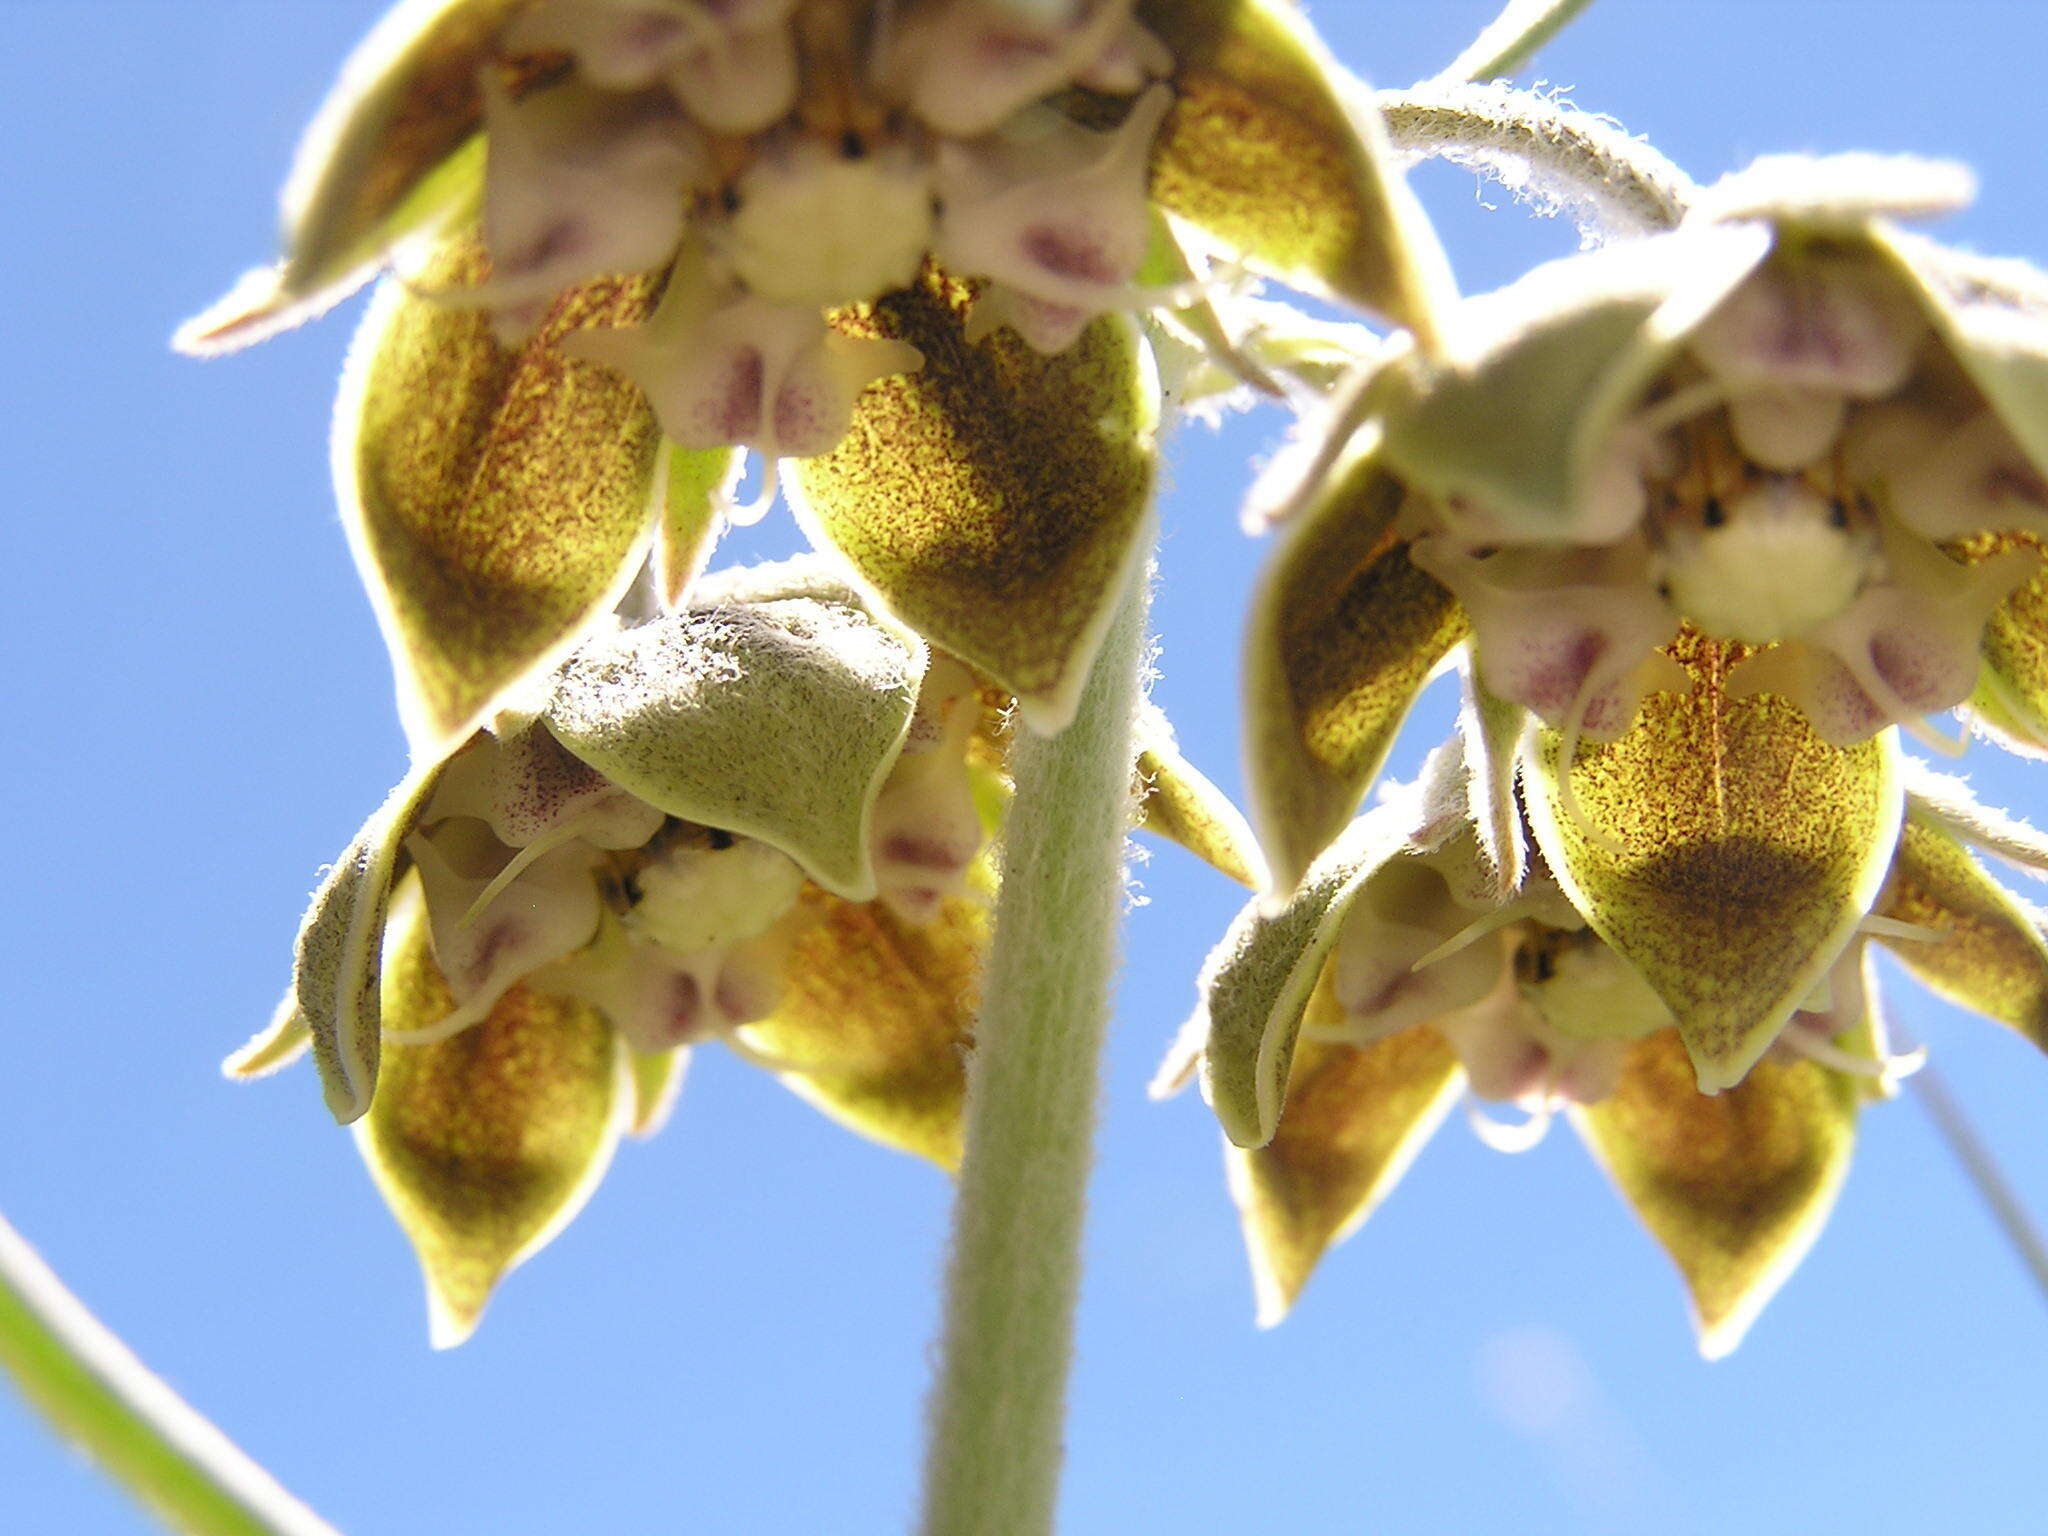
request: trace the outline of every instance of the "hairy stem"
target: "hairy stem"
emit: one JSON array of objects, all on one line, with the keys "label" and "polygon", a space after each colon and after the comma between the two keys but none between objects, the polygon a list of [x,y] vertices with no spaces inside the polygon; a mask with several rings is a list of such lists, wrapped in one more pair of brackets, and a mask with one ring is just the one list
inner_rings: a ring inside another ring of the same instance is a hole
[{"label": "hairy stem", "polygon": [[1509,0],[1503,10],[1438,77],[1442,81],[1487,82],[1514,75],[1565,26],[1587,7],[1591,0]]},{"label": "hairy stem", "polygon": [[153,1374],[75,1298],[10,1225],[0,1217],[0,1362],[31,1405],[164,1523],[191,1536],[335,1536],[334,1532]]},{"label": "hairy stem", "polygon": [[1063,1445],[1062,1429],[1099,1077],[1123,893],[1124,849],[1132,781],[1132,722],[1139,698],[1148,574],[1140,567],[1120,603],[1073,722],[1051,740],[1021,732],[1012,756],[1016,793],[1005,832],[1003,877],[969,1083],[965,1148],[955,1213],[940,1361],[931,1404],[922,1529],[926,1536],[1045,1536],[1053,1527]]},{"label": "hairy stem", "polygon": [[1381,92],[1374,97],[1396,151],[1414,158],[1443,158],[1493,175],[1538,204],[1565,205],[1604,233],[1631,235],[1672,228],[1698,193],[1692,179],[1660,153],[1607,119],[1538,93],[1494,85],[1425,83],[1405,92]]}]

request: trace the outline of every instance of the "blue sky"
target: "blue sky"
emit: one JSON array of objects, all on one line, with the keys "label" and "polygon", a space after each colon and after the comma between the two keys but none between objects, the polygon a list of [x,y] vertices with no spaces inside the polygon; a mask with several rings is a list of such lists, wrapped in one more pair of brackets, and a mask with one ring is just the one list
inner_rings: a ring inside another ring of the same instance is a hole
[{"label": "blue sky", "polygon": [[[7,215],[0,653],[8,662],[0,944],[10,996],[0,1206],[95,1309],[181,1390],[351,1536],[549,1531],[893,1532],[910,1510],[948,1188],[936,1172],[848,1137],[753,1071],[708,1051],[662,1139],[627,1148],[577,1225],[507,1285],[474,1343],[430,1354],[414,1262],[304,1070],[255,1087],[225,1084],[215,1064],[268,1016],[306,890],[403,765],[382,652],[332,510],[325,468],[328,400],[355,308],[244,357],[201,366],[168,353],[169,329],[272,247],[276,190],[298,129],[377,6],[366,0],[9,0],[0,75],[0,166]],[[1912,1102],[1870,1112],[1847,1193],[1820,1246],[1730,1361],[1696,1360],[1676,1279],[1569,1135],[1514,1161],[1483,1150],[1453,1121],[1366,1230],[1332,1257],[1287,1325],[1259,1334],[1213,1126],[1193,1097],[1157,1107],[1142,1092],[1236,894],[1175,851],[1146,864],[1110,1065],[1064,1504],[1068,1533],[1405,1533],[2036,1532],[2047,1317]],[[1985,251],[2048,256],[2039,164],[2048,9],[2028,4],[1604,0],[1545,56],[1541,72],[1708,179],[1764,151],[1869,148],[1960,156],[1982,173],[1981,202],[1946,232]],[[1261,550],[1236,532],[1235,499],[1284,424],[1268,414],[1181,436],[1164,510],[1161,698],[1193,755],[1234,788],[1237,619]],[[1994,1027],[1954,1015],[1900,981],[1893,993],[2036,1205],[2048,1209],[2048,1064]],[[0,1532],[136,1533],[143,1520],[0,1394]],[[1323,0],[1314,12],[1344,59],[1389,85],[1439,68],[1492,10],[1491,0]],[[1439,166],[1417,177],[1468,289],[1490,287],[1575,239]],[[1986,798],[2044,814],[2048,774],[1973,753]],[[1404,772],[1447,719],[1443,700],[1426,706],[1395,766]],[[794,541],[780,515],[748,547],[777,552]]]}]

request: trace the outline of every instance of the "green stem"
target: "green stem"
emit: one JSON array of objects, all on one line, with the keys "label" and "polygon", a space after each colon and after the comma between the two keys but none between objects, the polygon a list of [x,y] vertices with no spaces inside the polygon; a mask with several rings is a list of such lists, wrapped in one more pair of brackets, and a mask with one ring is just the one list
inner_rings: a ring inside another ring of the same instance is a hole
[{"label": "green stem", "polygon": [[1438,157],[1495,175],[1523,198],[1550,212],[1562,204],[1591,215],[1590,222],[1604,234],[1640,234],[1675,227],[1698,192],[1690,178],[1666,157],[1607,118],[1589,113],[1546,95],[1505,86],[1429,82],[1404,92],[1380,92],[1374,97],[1395,150],[1416,158]]},{"label": "green stem", "polygon": [[153,1374],[72,1295],[4,1218],[0,1218],[0,1360],[30,1404],[166,1524],[191,1536],[335,1536],[334,1529],[314,1515]]},{"label": "green stem", "polygon": [[933,1393],[922,1527],[925,1536],[1043,1536],[1053,1528],[1063,1444],[1062,1428],[1099,1076],[1124,892],[1124,845],[1131,807],[1133,718],[1139,699],[1149,573],[1139,567],[1112,621],[1073,722],[1055,738],[1040,739],[1020,730],[1011,762],[1017,791],[1006,823],[1002,887],[969,1080],[966,1141],[955,1212],[940,1363]]},{"label": "green stem", "polygon": [[1565,26],[1589,5],[1591,0],[1509,0],[1502,11],[1437,79],[1444,81],[1488,82],[1513,76]]}]

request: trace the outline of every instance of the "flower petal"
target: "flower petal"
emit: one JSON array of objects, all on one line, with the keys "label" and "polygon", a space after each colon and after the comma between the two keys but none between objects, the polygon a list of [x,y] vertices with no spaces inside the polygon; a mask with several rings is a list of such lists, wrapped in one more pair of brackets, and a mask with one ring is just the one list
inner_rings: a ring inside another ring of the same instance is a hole
[{"label": "flower petal", "polygon": [[1672,1031],[1663,1031],[1630,1044],[1617,1092],[1596,1105],[1574,1110],[1574,1121],[1629,1203],[1676,1263],[1691,1295],[1702,1354],[1711,1359],[1727,1355],[1810,1248],[1834,1203],[1849,1166],[1859,1096],[1854,1079],[1811,1063],[1760,1062],[1741,1084],[1714,1098],[1696,1093],[1685,1049]]},{"label": "flower petal", "polygon": [[1981,668],[1977,689],[1969,704],[1972,720],[2008,748],[2030,756],[2048,756],[2048,569],[2044,569],[2006,598],[1993,612],[1983,634]]},{"label": "flower petal", "polygon": [[1949,1001],[2012,1027],[2048,1051],[2048,940],[2044,940],[2040,916],[1999,885],[1960,842],[1943,830],[1910,814],[1902,832],[1891,883],[1879,911],[1885,916],[1934,931],[1930,938],[1876,936],[1918,980]]},{"label": "flower petal", "polygon": [[1348,912],[1369,878],[1410,844],[1419,819],[1413,797],[1404,794],[1381,804],[1353,824],[1309,870],[1285,904],[1276,908],[1257,898],[1246,906],[1204,964],[1198,983],[1198,1007],[1182,1038],[1207,1038],[1202,1074],[1205,1091],[1228,1138],[1239,1147],[1263,1147],[1276,1133],[1298,1035],[1312,994]]},{"label": "flower petal", "polygon": [[1452,293],[1448,263],[1394,164],[1367,90],[1335,61],[1298,10],[1277,0],[1141,0],[1137,14],[1174,55],[1176,103],[1154,153],[1153,196],[1163,207],[1201,228],[1250,264],[1303,288],[1359,304],[1431,338],[1437,309]]},{"label": "flower petal", "polygon": [[588,641],[558,671],[542,717],[561,744],[618,786],[674,817],[758,839],[794,859],[818,882],[855,900],[875,893],[869,834],[875,800],[910,727],[924,665],[922,646],[849,602],[787,598],[738,606],[702,607]]},{"label": "flower petal", "polygon": [[1876,898],[1898,833],[1904,795],[1891,732],[1849,748],[1832,748],[1817,737],[1794,707],[1772,694],[1731,700],[1724,690],[1725,654],[1712,643],[1687,634],[1674,650],[1696,679],[1692,694],[1651,694],[1634,728],[1616,742],[1585,751],[1563,785],[1557,731],[1540,730],[1524,763],[1525,796],[1537,845],[1573,903],[1596,932],[1635,966],[1670,1007],[1698,1072],[1699,1090],[1710,1095],[1738,1084],[1836,957]]},{"label": "flower petal", "polygon": [[[651,295],[647,279],[595,283],[563,297],[533,340],[513,351],[494,342],[487,317],[388,286],[373,306],[353,351],[337,410],[336,475],[351,540],[399,675],[401,712],[412,740],[429,746],[463,738],[525,680],[553,666],[630,583],[650,528],[658,431],[639,391],[597,364],[568,357],[556,343],[580,327],[621,325],[643,317]],[[432,286],[469,285],[484,276],[486,261],[472,242],[444,245],[424,279]]]},{"label": "flower petal", "polygon": [[280,1001],[269,1024],[223,1062],[223,1074],[231,1079],[246,1081],[268,1076],[292,1064],[312,1046],[312,1033],[299,1011],[295,991],[288,991]]},{"label": "flower petal", "polygon": [[1164,714],[1148,704],[1141,713],[1137,727],[1138,827],[1177,843],[1227,877],[1255,890],[1265,882],[1262,854],[1244,817],[1222,792],[1181,754]]},{"label": "flower petal", "polygon": [[1941,338],[2024,452],[2037,475],[2048,475],[2048,275],[2027,263],[2010,259],[1994,259],[1946,249],[1911,232],[1879,228],[1870,237],[1909,279]]},{"label": "flower petal", "polygon": [[930,923],[909,924],[881,903],[854,904],[824,895],[815,900],[820,919],[797,940],[788,964],[783,1000],[770,1020],[747,1027],[746,1042],[788,1069],[778,1072],[781,1081],[833,1118],[866,1137],[953,1169],[960,1157],[966,1054],[978,1008],[979,976],[990,925],[986,907],[972,898],[948,898]]},{"label": "flower petal", "polygon": [[432,232],[474,206],[481,191],[483,160],[481,79],[506,19],[525,0],[406,0],[387,13],[350,58],[299,148],[284,194],[285,255],[278,268],[251,273],[231,294],[180,330],[176,344],[186,352],[212,354],[252,344],[324,312],[366,281],[398,242]]},{"label": "flower petal", "polygon": [[1273,890],[1286,893],[1353,814],[1428,675],[1465,632],[1465,620],[1449,590],[1410,562],[1409,541],[1394,530],[1402,489],[1367,450],[1330,476],[1327,489],[1291,520],[1261,577],[1249,624],[1245,670],[1251,816],[1272,867]]},{"label": "flower petal", "polygon": [[1254,1278],[1260,1327],[1281,1322],[1326,1250],[1354,1232],[1398,1181],[1453,1103],[1464,1078],[1455,1052],[1435,1029],[1410,1028],[1366,1047],[1308,1042],[1296,1054],[1280,1126],[1271,1141],[1255,1150],[1226,1148],[1227,1170],[1240,1213]]},{"label": "flower petal", "polygon": [[690,1054],[688,1047],[677,1047],[657,1052],[631,1052],[632,1109],[626,1132],[639,1140],[652,1137],[666,1124],[683,1085]]},{"label": "flower petal", "polygon": [[1481,515],[1515,540],[1605,542],[1633,528],[1639,520],[1641,473],[1629,456],[1644,446],[1625,427],[1649,386],[1677,355],[1686,338],[1770,250],[1771,233],[1760,225],[1693,228],[1619,243],[1544,265],[1504,290],[1462,302],[1446,319],[1454,367],[1438,369],[1413,351],[1395,360],[1381,385],[1386,461],[1405,482],[1436,497],[1448,517]]},{"label": "flower petal", "polygon": [[1009,332],[969,345],[964,327],[970,289],[930,271],[918,284],[837,319],[846,334],[908,342],[926,357],[922,372],[885,379],[862,394],[845,441],[829,454],[799,461],[790,491],[799,515],[820,548],[835,548],[888,611],[1013,694],[1028,725],[1048,734],[1064,726],[1150,524],[1158,418],[1156,378],[1135,328],[1117,316],[1095,321],[1069,351],[1048,358]]},{"label": "flower petal", "polygon": [[1460,718],[1460,731],[1469,778],[1468,793],[1481,855],[1493,875],[1493,894],[1502,901],[1522,885],[1528,862],[1526,832],[1516,788],[1521,740],[1529,722],[1527,711],[1488,692],[1467,658]]},{"label": "flower petal", "polygon": [[664,462],[656,476],[663,489],[662,508],[657,525],[657,578],[662,596],[671,607],[681,605],[712,554],[723,525],[723,514],[741,464],[739,451],[729,448],[691,451],[666,441],[663,446]]},{"label": "flower petal", "polygon": [[[437,1349],[459,1344],[473,1331],[499,1278],[553,1238],[579,1210],[608,1165],[634,1100],[626,1052],[601,1013],[522,985],[506,995],[483,1023],[436,1044],[391,1047],[377,1101],[357,1129],[358,1145],[382,1194],[416,1249],[427,1283],[431,1341]],[[430,957],[423,922],[397,922],[386,981],[385,1009],[400,1026],[442,1017],[452,1004]]]},{"label": "flower petal", "polygon": [[384,931],[396,881],[408,868],[403,849],[440,775],[439,763],[416,769],[395,789],[326,874],[305,916],[297,936],[293,986],[298,1014],[310,1032],[327,1106],[341,1124],[358,1119],[370,1106],[378,1079],[382,1029],[380,984]]}]

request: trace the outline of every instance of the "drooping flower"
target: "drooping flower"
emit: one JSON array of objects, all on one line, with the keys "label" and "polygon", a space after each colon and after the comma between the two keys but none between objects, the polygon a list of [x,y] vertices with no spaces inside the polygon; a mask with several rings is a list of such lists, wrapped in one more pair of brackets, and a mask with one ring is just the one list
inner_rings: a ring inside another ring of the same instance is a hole
[{"label": "drooping flower", "polygon": [[[355,1132],[378,1186],[420,1254],[438,1344],[467,1337],[501,1275],[551,1239],[589,1196],[624,1133],[651,1134],[666,1116],[693,1048],[722,1043],[859,1133],[950,1167],[958,1159],[960,1109],[994,874],[989,841],[1002,813],[1007,702],[967,668],[872,612],[813,561],[709,577],[692,607],[588,639],[528,705],[407,778],[331,870],[302,925],[293,987],[271,1028],[228,1062],[232,1076],[262,1076],[312,1048],[331,1111]],[[1228,810],[1153,722],[1139,764],[1147,824],[1210,856],[1234,842]]]},{"label": "drooping flower", "polygon": [[[188,351],[229,351],[321,311],[390,263],[400,274],[368,318],[342,402],[337,464],[353,541],[399,667],[408,731],[429,752],[465,738],[521,679],[544,674],[611,605],[654,545],[667,598],[678,602],[723,522],[767,505],[783,460],[801,465],[792,495],[809,530],[912,626],[1017,694],[1034,728],[1064,721],[1146,521],[1158,404],[1150,357],[1129,315],[1159,303],[1202,308],[1203,251],[1426,328],[1441,263],[1350,81],[1281,0],[1067,0],[1049,5],[993,0],[412,0],[393,11],[354,58],[303,147],[286,196],[285,256],[180,333]],[[872,526],[907,465],[920,491],[884,530]],[[740,449],[763,460],[761,493],[737,503]]]},{"label": "drooping flower", "polygon": [[[1252,625],[1254,813],[1283,881],[1299,873],[1351,813],[1426,674],[1463,641],[1490,696],[1559,732],[1567,765],[1582,741],[1627,743],[1647,696],[1707,688],[1724,701],[1784,700],[1782,718],[1879,771],[1865,744],[1896,725],[1926,736],[1922,717],[1961,706],[1994,733],[2026,740],[2048,676],[2024,658],[2042,606],[2041,540],[2048,531],[2048,419],[2039,408],[2048,368],[2048,288],[2036,274],[1946,251],[1889,222],[1942,210],[1967,197],[1966,177],[1948,167],[1853,157],[1766,161],[1706,192],[1681,229],[1558,261],[1451,314],[1440,361],[1397,348],[1355,381],[1285,501],[1297,515],[1269,571]],[[1564,813],[1610,850],[1621,834],[1575,798],[1576,773],[1564,775]]]},{"label": "drooping flower", "polygon": [[[2039,912],[1999,885],[1978,860],[1984,850],[2048,874],[2048,839],[1975,805],[1961,784],[1918,768],[1883,877],[1848,931],[1812,948],[1806,988],[1739,1081],[1702,1094],[1688,1058],[1686,998],[1606,937],[1616,923],[1654,926],[1644,914],[1592,908],[1530,848],[1503,859],[1489,826],[1515,814],[1509,780],[1455,742],[1346,830],[1284,905],[1253,901],[1204,967],[1198,1008],[1157,1089],[1172,1092],[1199,1068],[1229,1142],[1229,1171],[1254,1269],[1261,1322],[1280,1320],[1327,1249],[1356,1229],[1387,1194],[1463,1092],[1481,1136],[1506,1151],[1531,1146],[1556,1113],[1566,1115],[1684,1277],[1706,1356],[1730,1351],[1816,1238],[1847,1172],[1859,1111],[1917,1063],[1890,1054],[1868,946],[1881,944],[1938,993],[2011,1027],[2048,1051],[2048,952]],[[1742,923],[1795,923],[1767,864],[1725,872],[1716,894]],[[1527,1118],[1515,1125],[1487,1117],[1480,1104],[1516,1105]]]}]

